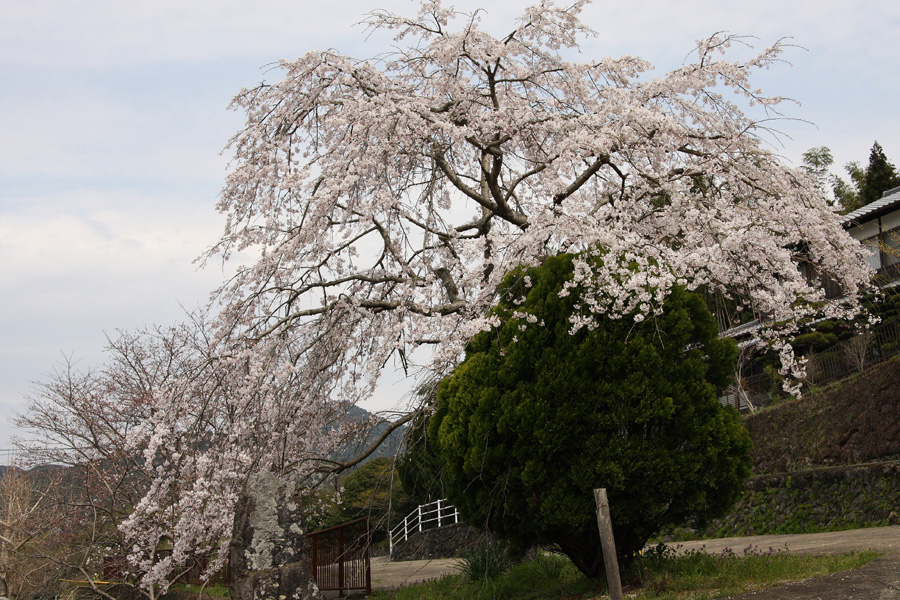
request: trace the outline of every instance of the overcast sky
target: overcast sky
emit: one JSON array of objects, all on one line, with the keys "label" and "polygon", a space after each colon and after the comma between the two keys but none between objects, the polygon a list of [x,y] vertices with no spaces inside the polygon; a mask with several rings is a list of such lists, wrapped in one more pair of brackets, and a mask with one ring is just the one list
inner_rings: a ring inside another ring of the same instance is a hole
[{"label": "overcast sky", "polygon": [[[417,6],[409,1],[211,0],[0,0],[0,303],[0,448],[6,448],[15,431],[6,419],[20,409],[33,381],[40,380],[67,356],[85,367],[102,363],[105,335],[150,324],[172,324],[187,310],[201,306],[222,278],[221,268],[198,269],[193,260],[218,238],[224,224],[214,207],[228,165],[221,149],[244,120],[225,106],[240,89],[279,76],[266,68],[275,60],[329,47],[362,59],[386,50],[390,41],[355,24],[371,9],[382,8],[411,15]],[[757,80],[765,93],[795,98],[800,105],[787,107],[792,120],[778,126],[789,135],[778,150],[796,164],[805,149],[829,145],[839,166],[851,160],[866,162],[871,145],[877,138],[892,161],[900,161],[899,3],[890,1],[774,0],[637,0],[627,3],[597,2],[586,10],[585,19],[600,35],[584,43],[584,59],[623,54],[637,55],[666,70],[680,65],[697,39],[719,31],[755,36],[760,47],[787,36],[797,46],[784,57],[792,63],[765,73]],[[508,32],[521,3],[503,0],[492,2],[483,26],[498,36]],[[405,387],[384,387],[374,407],[386,409]],[[460,0],[452,5],[470,11],[480,3]]]}]

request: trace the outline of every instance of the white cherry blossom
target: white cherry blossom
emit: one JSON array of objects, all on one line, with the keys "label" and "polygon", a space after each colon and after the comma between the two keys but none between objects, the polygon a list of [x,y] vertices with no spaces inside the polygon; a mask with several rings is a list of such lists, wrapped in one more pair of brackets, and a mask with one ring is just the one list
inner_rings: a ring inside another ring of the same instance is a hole
[{"label": "white cherry blossom", "polygon": [[[376,11],[368,17],[369,26],[397,31],[395,52],[363,61],[326,49],[280,63],[281,80],[241,91],[232,105],[247,114],[246,126],[231,139],[234,161],[218,207],[228,218],[225,234],[205,258],[217,260],[249,248],[258,258],[223,284],[213,300],[222,309],[197,373],[156,397],[154,415],[134,441],[157,469],[153,486],[125,525],[141,557],[174,510],[175,561],[190,548],[216,547],[229,539],[231,511],[241,483],[249,469],[275,468],[300,477],[326,464],[311,459],[335,448],[325,415],[334,402],[353,404],[371,396],[386,361],[397,355],[404,361],[422,346],[434,347],[426,375],[439,378],[456,366],[468,339],[497,320],[490,315],[502,278],[517,266],[532,266],[559,252],[580,253],[572,284],[591,290],[571,326],[590,327],[596,318],[651,318],[673,286],[701,287],[735,299],[767,323],[760,335],[782,354],[786,370],[795,368],[784,334],[819,310],[838,317],[854,312],[870,278],[863,248],[848,235],[808,174],[787,166],[766,143],[783,99],[766,96],[752,84],[753,72],[778,65],[784,49],[779,41],[745,61],[729,60],[730,47],[746,40],[720,33],[699,41],[691,59],[677,70],[653,78],[647,62],[631,56],[571,62],[581,38],[592,33],[578,18],[583,1],[564,9],[546,2],[527,10],[512,30],[498,38],[481,30],[478,15],[459,14],[432,0],[412,19]],[[177,457],[161,451],[202,430],[204,458],[191,451]],[[821,282],[828,277],[843,288],[845,304],[826,302]],[[808,263],[817,277],[807,281],[797,263]],[[144,565],[152,580],[166,568]]]}]

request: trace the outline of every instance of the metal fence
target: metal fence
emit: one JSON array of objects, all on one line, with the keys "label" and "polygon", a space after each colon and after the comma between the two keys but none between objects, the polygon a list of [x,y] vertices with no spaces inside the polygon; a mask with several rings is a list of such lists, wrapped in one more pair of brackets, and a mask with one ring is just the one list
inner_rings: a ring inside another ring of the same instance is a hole
[{"label": "metal fence", "polygon": [[420,506],[404,518],[405,519],[390,531],[390,551],[392,555],[394,545],[408,539],[409,535],[445,525],[458,523],[459,517],[456,507],[448,503],[446,499],[442,499]]},{"label": "metal fence", "polygon": [[900,321],[894,320],[860,333],[852,338],[834,346],[821,353],[810,356],[807,365],[806,383],[813,388],[880,363],[897,354],[900,349]]},{"label": "metal fence", "polygon": [[317,586],[324,591],[337,591],[343,596],[347,591],[365,590],[366,594],[371,594],[370,536],[368,516],[354,521],[308,534],[311,544],[313,573]]},{"label": "metal fence", "polygon": [[[803,390],[808,391],[883,362],[900,353],[900,321],[894,320],[864,331],[819,353],[807,354],[806,375],[802,382]],[[724,404],[732,405],[742,411],[753,410],[771,404],[784,396],[780,389],[780,382],[774,374],[766,373],[759,373],[752,376],[743,378],[730,387],[728,392],[719,399]]]}]

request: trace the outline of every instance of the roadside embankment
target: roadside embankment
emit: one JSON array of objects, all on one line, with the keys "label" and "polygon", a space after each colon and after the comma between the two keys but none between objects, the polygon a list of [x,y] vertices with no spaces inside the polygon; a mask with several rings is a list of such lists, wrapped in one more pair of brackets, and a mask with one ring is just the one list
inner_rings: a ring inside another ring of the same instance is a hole
[{"label": "roadside embankment", "polygon": [[676,529],[665,539],[684,539],[771,534],[807,533],[900,524],[900,361],[892,360],[801,399],[775,406],[745,417],[743,421],[755,446],[752,453],[754,476],[747,482],[745,495],[727,515],[708,524],[700,530]]}]

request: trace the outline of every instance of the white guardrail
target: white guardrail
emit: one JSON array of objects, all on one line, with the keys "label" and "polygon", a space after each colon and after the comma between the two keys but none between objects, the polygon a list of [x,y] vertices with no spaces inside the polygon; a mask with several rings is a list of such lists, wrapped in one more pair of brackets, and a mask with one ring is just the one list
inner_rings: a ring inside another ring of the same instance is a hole
[{"label": "white guardrail", "polygon": [[458,523],[459,517],[456,507],[448,503],[446,499],[441,499],[428,504],[420,505],[408,515],[396,526],[390,532],[390,553],[392,554],[394,545],[402,541],[406,541],[411,534],[446,525]]}]

